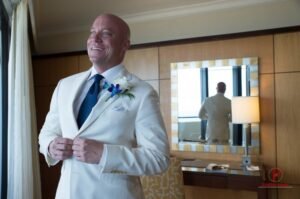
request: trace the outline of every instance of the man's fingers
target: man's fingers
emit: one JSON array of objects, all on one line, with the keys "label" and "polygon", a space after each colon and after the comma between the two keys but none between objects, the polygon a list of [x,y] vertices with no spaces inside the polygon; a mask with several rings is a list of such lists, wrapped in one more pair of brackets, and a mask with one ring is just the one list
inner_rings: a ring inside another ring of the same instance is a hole
[{"label": "man's fingers", "polygon": [[72,145],[73,144],[73,140],[66,138],[59,137],[55,139],[55,143],[58,144],[67,144]]},{"label": "man's fingers", "polygon": [[72,140],[67,138],[58,137],[52,142],[51,143],[49,148],[49,152],[54,159],[59,160],[63,160],[71,157],[73,153],[72,148],[73,141]]},{"label": "man's fingers", "polygon": [[72,156],[73,154],[73,152],[71,151],[66,151],[56,150],[52,153],[52,157],[53,155],[55,159],[59,160],[63,160],[68,158]]},{"label": "man's fingers", "polygon": [[72,145],[72,150],[75,151],[80,151],[84,148],[80,145],[74,145],[76,144]]},{"label": "man's fingers", "polygon": [[68,151],[72,150],[72,145],[68,144],[56,144],[55,147],[55,149],[59,150]]},{"label": "man's fingers", "polygon": [[80,157],[84,156],[84,152],[80,151],[73,151],[73,155],[76,157]]},{"label": "man's fingers", "polygon": [[91,141],[87,139],[77,138],[75,138],[73,142],[72,149],[73,150],[86,150]]},{"label": "man's fingers", "polygon": [[67,156],[72,155],[72,152],[70,151],[61,151],[57,150],[55,153],[57,157],[58,156],[64,157]]},{"label": "man's fingers", "polygon": [[73,154],[75,158],[79,161],[80,161],[93,164],[98,164],[101,158],[103,150],[103,143],[99,141],[95,140],[78,138],[75,138],[74,140],[72,150],[73,148]]},{"label": "man's fingers", "polygon": [[84,144],[84,141],[85,143],[87,139],[84,139],[77,137],[73,140],[73,145],[80,145]]},{"label": "man's fingers", "polygon": [[95,140],[86,139],[78,138],[78,137],[73,140],[71,140],[67,138],[63,138],[59,137],[61,138],[57,138],[50,144],[49,151],[51,155],[55,159],[60,160],[64,160],[73,156],[78,160],[84,162],[95,164],[99,163],[103,150],[103,143]]}]

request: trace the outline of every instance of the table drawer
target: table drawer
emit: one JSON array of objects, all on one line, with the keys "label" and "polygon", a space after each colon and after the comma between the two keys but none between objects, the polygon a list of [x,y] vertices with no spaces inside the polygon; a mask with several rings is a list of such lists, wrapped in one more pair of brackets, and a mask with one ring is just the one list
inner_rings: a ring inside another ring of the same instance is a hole
[{"label": "table drawer", "polygon": [[208,174],[203,175],[199,173],[189,172],[183,172],[183,177],[184,185],[198,186],[202,186],[220,188],[226,188],[227,186],[227,178],[226,176],[218,175],[206,175]]},{"label": "table drawer", "polygon": [[261,183],[262,181],[261,177],[243,176],[232,176],[228,177],[228,188],[233,189],[240,189],[252,191],[256,191],[258,187]]}]

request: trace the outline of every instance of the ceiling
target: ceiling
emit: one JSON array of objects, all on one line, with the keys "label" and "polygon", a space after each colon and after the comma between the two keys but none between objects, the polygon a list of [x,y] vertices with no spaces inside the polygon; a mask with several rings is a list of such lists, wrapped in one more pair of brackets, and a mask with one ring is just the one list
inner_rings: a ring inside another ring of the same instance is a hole
[{"label": "ceiling", "polygon": [[32,30],[35,48],[38,53],[54,53],[61,52],[80,51],[86,49],[85,42],[88,35],[89,29],[95,17],[102,13],[110,13],[118,15],[122,18],[129,24],[132,33],[131,44],[140,44],[197,37],[235,33],[290,26],[299,25],[299,19],[300,0],[84,0],[29,0],[29,6]]},{"label": "ceiling", "polygon": [[[101,13],[112,13],[122,17],[127,21],[130,20],[136,20],[139,18],[143,18],[146,16],[150,17],[156,15],[164,14],[168,12],[179,12],[180,10],[184,10],[192,8],[204,8],[202,10],[220,7],[227,7],[235,4],[247,4],[252,1],[238,0],[108,0],[90,0],[86,1],[78,0],[41,0],[43,1],[34,0],[35,8],[35,17],[37,32],[42,35],[55,34],[67,31],[78,31],[85,28],[91,24],[94,18]],[[259,0],[252,0],[253,4]]]}]

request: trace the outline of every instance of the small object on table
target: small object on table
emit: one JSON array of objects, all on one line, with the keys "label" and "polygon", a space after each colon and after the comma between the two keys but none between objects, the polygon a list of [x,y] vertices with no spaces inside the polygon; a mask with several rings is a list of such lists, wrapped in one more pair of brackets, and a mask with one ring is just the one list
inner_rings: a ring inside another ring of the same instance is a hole
[{"label": "small object on table", "polygon": [[229,164],[221,164],[211,163],[207,165],[206,170],[209,171],[219,171],[224,172],[228,170],[229,166]]}]

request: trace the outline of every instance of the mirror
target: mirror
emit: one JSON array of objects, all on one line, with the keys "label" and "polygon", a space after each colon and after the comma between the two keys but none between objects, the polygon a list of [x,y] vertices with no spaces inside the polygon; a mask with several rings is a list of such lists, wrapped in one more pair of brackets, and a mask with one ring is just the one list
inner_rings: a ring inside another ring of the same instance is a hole
[{"label": "mirror", "polygon": [[[199,118],[199,112],[206,99],[217,94],[216,86],[220,82],[224,82],[226,86],[226,91],[223,95],[228,99],[230,106],[230,99],[234,96],[259,96],[258,58],[254,57],[249,57],[245,58],[239,58],[211,60],[171,63],[171,103],[172,137],[172,150],[229,153],[243,154],[245,150],[243,146],[245,145],[245,139],[243,136],[245,129],[242,125],[231,124],[230,119],[230,112],[228,115],[228,138],[226,142],[212,142],[208,140],[207,124],[209,121],[203,117]],[[248,138],[249,150],[250,154],[259,154],[259,124],[251,124],[251,139]],[[222,125],[213,125],[217,127]],[[225,128],[224,133],[226,132]]]}]

